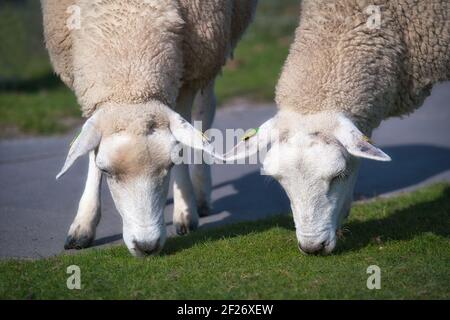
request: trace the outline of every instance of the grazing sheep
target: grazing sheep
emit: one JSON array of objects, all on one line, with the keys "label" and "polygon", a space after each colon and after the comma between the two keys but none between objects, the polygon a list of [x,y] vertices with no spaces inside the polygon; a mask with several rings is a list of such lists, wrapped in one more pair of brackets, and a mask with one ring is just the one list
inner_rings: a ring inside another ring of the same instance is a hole
[{"label": "grazing sheep", "polygon": [[[58,177],[64,174],[79,156],[90,153],[89,170],[85,190],[79,204],[78,213],[69,231],[65,248],[84,248],[92,243],[100,216],[100,187],[103,173],[106,177],[116,206],[123,219],[123,238],[131,253],[138,256],[158,252],[164,244],[166,233],[163,212],[165,206],[170,171],[174,172],[174,224],[181,235],[198,226],[197,205],[203,214],[207,214],[210,208],[211,177],[209,167],[200,164],[193,168],[194,184],[190,180],[188,166],[183,164],[172,167],[171,153],[178,142],[212,153],[212,149],[204,140],[203,135],[183,119],[191,120],[191,111],[195,96],[199,94],[199,111],[197,117],[203,121],[204,131],[211,126],[215,111],[214,81],[253,16],[258,0],[126,0],[42,0],[46,44],[56,73],[75,93],[85,116],[89,117],[79,136],[72,145],[65,164]],[[199,194],[196,204],[195,193]]]},{"label": "grazing sheep", "polygon": [[[262,126],[256,138],[242,142],[226,158],[230,161],[247,156],[268,145],[272,146],[263,162],[264,171],[278,180],[286,191],[291,201],[300,250],[307,253],[331,253],[335,247],[337,231],[343,220],[348,216],[360,162],[359,157],[388,162],[390,157],[371,144],[368,136],[386,118],[408,114],[422,105],[435,83],[450,80],[450,0],[419,1],[415,0],[360,0],[326,1],[304,0],[301,6],[300,24],[277,87],[276,100],[279,107],[278,114]],[[272,132],[277,132],[277,141],[273,136]]]}]

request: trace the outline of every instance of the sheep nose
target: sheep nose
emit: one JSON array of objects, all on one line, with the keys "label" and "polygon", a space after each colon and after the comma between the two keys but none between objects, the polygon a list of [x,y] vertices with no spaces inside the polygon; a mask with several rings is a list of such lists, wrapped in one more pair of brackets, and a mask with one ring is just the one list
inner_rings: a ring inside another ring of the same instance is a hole
[{"label": "sheep nose", "polygon": [[323,242],[318,244],[311,244],[305,245],[299,242],[298,245],[300,251],[305,254],[320,254],[324,249],[326,245],[326,241]]},{"label": "sheep nose", "polygon": [[135,251],[140,255],[144,256],[156,254],[160,251],[161,247],[160,243],[160,239],[157,239],[159,240],[148,242],[142,242],[134,240],[133,242]]}]

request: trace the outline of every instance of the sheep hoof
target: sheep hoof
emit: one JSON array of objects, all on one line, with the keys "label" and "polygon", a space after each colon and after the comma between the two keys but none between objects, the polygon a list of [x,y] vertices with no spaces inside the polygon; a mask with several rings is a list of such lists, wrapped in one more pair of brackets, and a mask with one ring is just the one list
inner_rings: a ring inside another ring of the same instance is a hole
[{"label": "sheep hoof", "polygon": [[212,210],[211,206],[207,203],[203,203],[198,205],[198,213],[200,217],[206,217],[212,214]]},{"label": "sheep hoof", "polygon": [[175,223],[175,225],[176,233],[181,236],[185,235],[192,231],[195,231],[198,227],[198,220],[194,221],[192,221],[188,223]]},{"label": "sheep hoof", "polygon": [[188,231],[185,225],[182,224],[178,225],[178,224],[174,227],[176,227],[176,233],[181,236],[187,234],[188,232]]},{"label": "sheep hoof", "polygon": [[74,250],[79,250],[90,247],[93,243],[94,237],[86,236],[73,236],[69,235],[66,239],[65,245],[64,246],[65,250],[76,249]]}]

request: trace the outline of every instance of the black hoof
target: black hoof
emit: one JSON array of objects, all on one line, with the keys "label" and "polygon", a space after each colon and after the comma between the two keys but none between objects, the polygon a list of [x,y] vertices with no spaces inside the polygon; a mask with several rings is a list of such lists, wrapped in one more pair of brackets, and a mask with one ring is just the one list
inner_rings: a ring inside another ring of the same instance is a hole
[{"label": "black hoof", "polygon": [[64,248],[67,250],[76,249],[74,250],[79,250],[90,247],[94,239],[90,237],[86,236],[78,237],[68,236],[65,243]]},{"label": "black hoof", "polygon": [[200,217],[206,217],[210,215],[212,211],[211,207],[207,204],[206,203],[198,205],[198,213]]},{"label": "black hoof", "polygon": [[188,231],[185,225],[176,225],[176,233],[181,236],[182,236],[188,233]]},{"label": "black hoof", "polygon": [[184,224],[182,225],[176,224],[175,229],[176,227],[176,233],[181,236],[188,234],[191,231],[193,231],[197,229],[198,227],[198,223],[190,222],[188,229]]}]

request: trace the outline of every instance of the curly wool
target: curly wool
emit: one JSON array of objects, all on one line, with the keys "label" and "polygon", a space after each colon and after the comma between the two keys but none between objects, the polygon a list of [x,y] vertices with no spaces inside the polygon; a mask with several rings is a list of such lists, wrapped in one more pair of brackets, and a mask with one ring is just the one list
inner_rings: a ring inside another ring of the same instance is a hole
[{"label": "curly wool", "polygon": [[[182,86],[192,87],[197,90],[201,89],[217,76],[244,31],[250,22],[256,7],[257,0],[126,0],[41,0],[44,17],[44,30],[47,47],[55,70],[66,84],[74,90],[85,116],[89,116],[103,104],[112,103],[120,105],[141,104],[151,100],[157,100],[173,108],[177,98],[179,90]],[[68,6],[78,5],[81,15],[81,28],[69,30],[66,24],[73,12],[67,10]]]},{"label": "curly wool", "polygon": [[[304,0],[301,7],[300,24],[296,31],[296,36],[277,87],[276,100],[279,108],[291,110],[304,114],[312,114],[322,111],[343,112],[353,119],[362,130],[369,134],[383,120],[389,117],[409,114],[422,105],[426,97],[430,95],[432,86],[439,82],[450,80],[450,0],[433,0],[429,1],[407,0],[363,0],[325,1]],[[372,29],[367,26],[369,15],[366,11],[369,5],[377,5],[381,10],[381,27]]]}]

